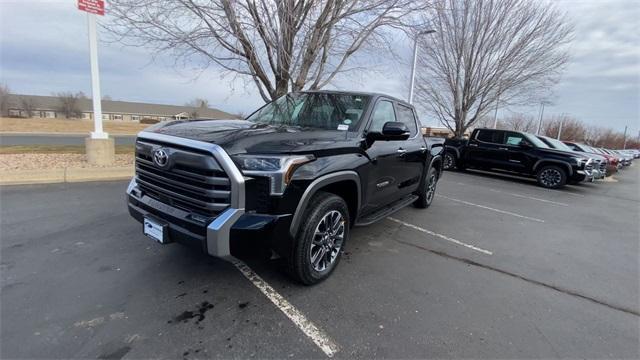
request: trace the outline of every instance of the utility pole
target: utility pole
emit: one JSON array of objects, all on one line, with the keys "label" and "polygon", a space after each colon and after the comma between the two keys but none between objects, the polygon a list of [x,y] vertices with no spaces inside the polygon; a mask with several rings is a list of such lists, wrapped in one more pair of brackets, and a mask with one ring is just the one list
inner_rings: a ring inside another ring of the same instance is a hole
[{"label": "utility pole", "polygon": [[626,126],[625,126],[623,138],[624,140],[623,145],[623,149],[626,149],[627,137],[627,131],[628,127]]},{"label": "utility pole", "polygon": [[544,101],[542,102],[541,103],[541,109],[540,116],[536,133],[536,135],[540,135],[540,131],[541,131],[543,117],[545,105]]},{"label": "utility pole", "polygon": [[408,101],[411,104],[413,104],[414,91],[415,77],[416,68],[417,64],[418,46],[418,40],[421,35],[431,34],[437,32],[434,30],[425,30],[417,33],[414,39],[414,44],[413,59],[411,71],[410,82],[409,96]]},{"label": "utility pole", "polygon": [[496,98],[496,103],[494,115],[494,121],[493,128],[496,129],[497,129],[497,117],[499,102],[500,97],[500,93],[498,91],[497,100]]}]

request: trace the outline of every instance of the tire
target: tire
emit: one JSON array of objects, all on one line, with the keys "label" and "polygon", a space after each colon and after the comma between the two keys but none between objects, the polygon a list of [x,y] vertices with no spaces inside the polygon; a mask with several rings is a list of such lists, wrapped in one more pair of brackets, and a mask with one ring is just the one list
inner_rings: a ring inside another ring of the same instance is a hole
[{"label": "tire", "polygon": [[420,197],[414,202],[414,206],[421,209],[428,208],[431,204],[435,195],[436,188],[438,180],[438,170],[432,166],[427,173],[426,177],[422,182],[421,188],[417,194]]},{"label": "tire", "polygon": [[539,185],[546,188],[553,189],[557,189],[562,187],[566,184],[567,180],[567,176],[565,170],[558,166],[552,165],[547,165],[538,170],[536,178]]},{"label": "tire", "polygon": [[[306,285],[316,284],[328,278],[338,265],[345,245],[349,237],[350,220],[348,206],[342,198],[334,194],[323,192],[318,192],[311,199],[303,217],[304,220],[294,240],[295,242],[290,255],[287,260],[289,273],[296,280]],[[328,229],[327,224],[335,225]]]},{"label": "tire", "polygon": [[443,169],[446,170],[454,170],[456,167],[456,156],[451,152],[446,152],[444,156],[443,163]]}]

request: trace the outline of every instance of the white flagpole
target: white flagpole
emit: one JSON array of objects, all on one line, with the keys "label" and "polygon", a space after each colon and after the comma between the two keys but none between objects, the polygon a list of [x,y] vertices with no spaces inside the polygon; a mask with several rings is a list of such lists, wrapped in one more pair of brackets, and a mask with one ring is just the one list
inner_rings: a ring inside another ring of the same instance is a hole
[{"label": "white flagpole", "polygon": [[91,139],[104,139],[108,138],[108,134],[103,131],[100,88],[99,75],[97,40],[96,19],[96,14],[87,13],[88,21],[88,33],[89,37],[90,59],[91,68],[92,90],[93,107],[94,117],[94,124],[95,128],[91,135]]}]

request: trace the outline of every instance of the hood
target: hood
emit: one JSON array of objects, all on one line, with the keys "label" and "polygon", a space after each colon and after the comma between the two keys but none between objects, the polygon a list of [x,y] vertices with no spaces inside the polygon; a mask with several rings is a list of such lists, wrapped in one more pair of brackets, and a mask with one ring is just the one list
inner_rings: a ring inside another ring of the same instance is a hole
[{"label": "hood", "polygon": [[538,148],[538,150],[544,153],[549,154],[562,156],[567,157],[583,158],[588,159],[588,157],[581,154],[577,152],[570,151],[566,151],[548,148]]},{"label": "hood", "polygon": [[243,153],[263,154],[276,153],[280,154],[293,153],[314,153],[356,147],[360,144],[346,131],[305,128],[293,126],[276,126],[256,123],[244,120],[192,120],[190,121],[176,121],[160,124],[149,128],[145,131],[185,138],[212,143],[221,146],[228,154],[233,155]]}]

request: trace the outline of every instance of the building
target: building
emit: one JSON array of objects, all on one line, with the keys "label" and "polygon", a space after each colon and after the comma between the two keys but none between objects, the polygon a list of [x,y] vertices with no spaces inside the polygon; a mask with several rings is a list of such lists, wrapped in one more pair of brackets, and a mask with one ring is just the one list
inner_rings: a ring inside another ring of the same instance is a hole
[{"label": "building", "polygon": [[[196,107],[118,101],[102,100],[102,112],[103,120],[118,121],[130,121],[137,122],[144,119],[161,121],[165,120],[202,118],[217,119],[233,119],[239,117],[217,109]],[[66,118],[63,110],[63,102],[61,98],[54,96],[44,96],[9,94],[6,111],[2,116],[16,117],[49,118]],[[92,100],[88,98],[78,98],[74,107],[78,113],[77,117],[88,120],[93,120],[93,109]]]}]

